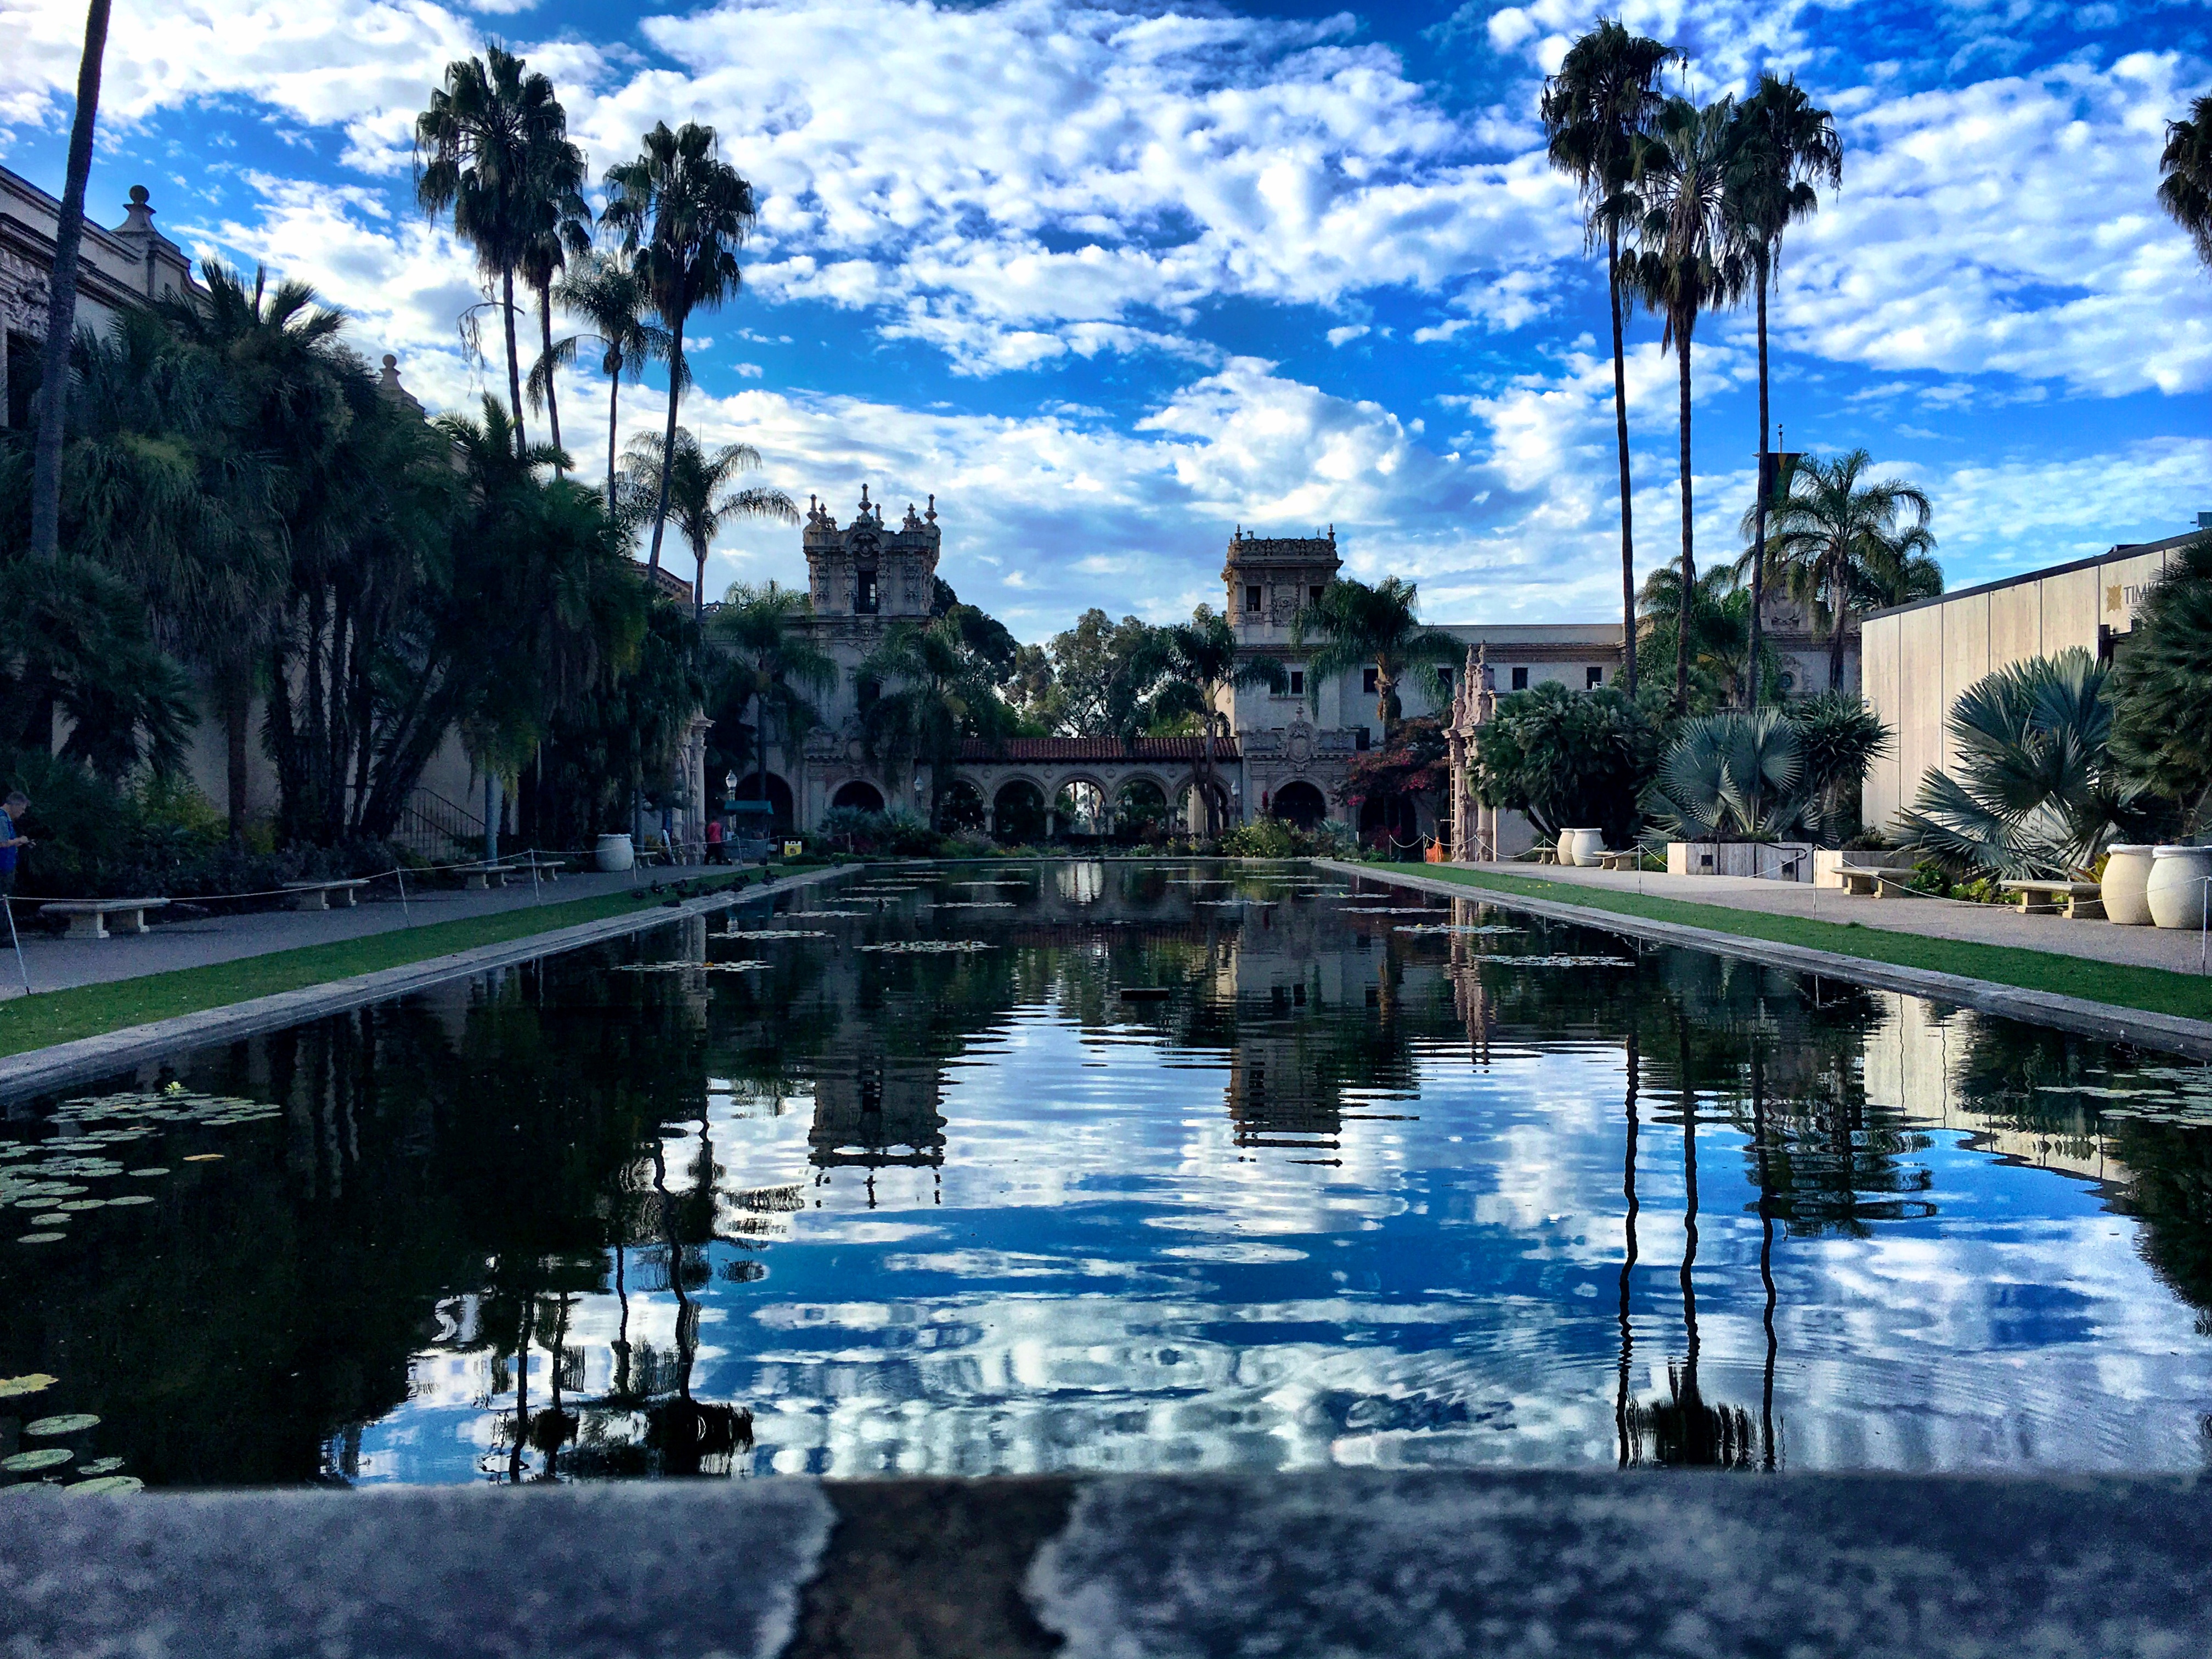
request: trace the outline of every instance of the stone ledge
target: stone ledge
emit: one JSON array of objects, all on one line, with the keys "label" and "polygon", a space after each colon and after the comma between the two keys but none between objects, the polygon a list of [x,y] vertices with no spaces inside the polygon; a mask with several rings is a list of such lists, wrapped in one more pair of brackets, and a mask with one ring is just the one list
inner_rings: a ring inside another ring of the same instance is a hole
[{"label": "stone ledge", "polygon": [[2001,1655],[2201,1656],[2212,1636],[2212,1561],[2203,1551],[2212,1487],[2187,1480],[1333,1470],[1292,1474],[818,1483],[805,1478],[541,1488],[153,1494],[123,1499],[30,1493],[0,1500],[0,1651],[15,1658],[220,1654],[242,1659],[432,1659],[488,1654],[584,1659],[1144,1659],[1240,1654],[1394,1659],[1462,1655],[1936,1659]]},{"label": "stone ledge", "polygon": [[1370,879],[1443,896],[1490,904],[1628,936],[1716,953],[1967,1007],[2110,1041],[2204,1060],[2212,1059],[2212,1023],[2028,989],[1949,973],[1911,968],[1819,949],[1758,939],[1716,929],[1662,921],[1382,867],[1316,859],[1315,865],[1342,875]]}]

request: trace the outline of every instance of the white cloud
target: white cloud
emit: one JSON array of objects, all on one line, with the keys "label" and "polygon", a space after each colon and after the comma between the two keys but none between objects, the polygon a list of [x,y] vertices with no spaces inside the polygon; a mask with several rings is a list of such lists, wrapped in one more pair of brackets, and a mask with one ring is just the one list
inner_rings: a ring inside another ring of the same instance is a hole
[{"label": "white cloud", "polygon": [[1332,348],[1340,347],[1367,336],[1372,331],[1367,324],[1343,325],[1328,329],[1325,338]]}]

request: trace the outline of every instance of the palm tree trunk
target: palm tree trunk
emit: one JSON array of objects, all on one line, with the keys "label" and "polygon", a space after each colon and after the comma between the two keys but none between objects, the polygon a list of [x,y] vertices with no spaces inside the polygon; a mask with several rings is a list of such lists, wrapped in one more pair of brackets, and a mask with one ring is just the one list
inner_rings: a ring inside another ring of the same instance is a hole
[{"label": "palm tree trunk", "polygon": [[88,7],[73,124],[66,161],[64,191],[58,220],[49,289],[47,326],[34,447],[31,546],[34,556],[58,557],[61,476],[70,352],[73,337],[85,193],[89,172],[111,0],[92,0]]},{"label": "palm tree trunk", "polygon": [[502,313],[505,342],[509,370],[511,404],[514,415],[518,457],[526,452],[527,445],[523,422],[521,386],[519,368],[519,354],[514,319],[514,279],[512,270],[502,273]]},{"label": "palm tree trunk", "polygon": [[1632,1023],[1626,1036],[1626,1132],[1623,1174],[1625,1253],[1619,1279],[1619,1309],[1620,1355],[1616,1404],[1616,1419],[1620,1465],[1626,1468],[1631,1455],[1628,1425],[1629,1391],[1633,1346],[1632,1316],[1632,1288],[1638,1256],[1637,1224],[1640,1207],[1635,1182],[1638,1133],[1638,1098],[1639,1061],[1638,1031]]},{"label": "palm tree trunk", "polygon": [[1625,386],[1625,351],[1619,269],[1619,233],[1617,224],[1608,224],[1608,283],[1612,319],[1613,378],[1621,520],[1621,553],[1624,601],[1624,675],[1627,694],[1633,699],[1637,684],[1636,613],[1631,474]]},{"label": "palm tree trunk", "polygon": [[[551,443],[556,450],[562,447],[558,416],[555,368],[552,362],[553,343],[550,328],[550,283],[538,288],[542,347],[546,367],[545,392]],[[556,461],[556,477],[565,471],[564,463]]]},{"label": "palm tree trunk", "polygon": [[653,528],[648,567],[654,573],[659,568],[665,526],[668,508],[678,415],[680,386],[683,376],[683,318],[672,319],[673,337],[670,363],[670,390],[657,505]]},{"label": "palm tree trunk", "polygon": [[1830,690],[1841,690],[1843,681],[1846,624],[1847,621],[1845,569],[1839,560],[1832,578],[1832,612],[1830,652]]},{"label": "palm tree trunk", "polygon": [[610,515],[613,513],[615,504],[617,451],[618,447],[618,404],[619,386],[623,366],[619,355],[616,354],[612,358],[611,378],[609,416],[609,447],[607,470],[606,506]]},{"label": "palm tree trunk", "polygon": [[703,623],[703,592],[704,570],[708,555],[708,547],[702,543],[695,549],[697,574],[695,588],[695,623]]},{"label": "palm tree trunk", "polygon": [[247,812],[249,781],[248,756],[249,695],[243,686],[234,683],[222,688],[222,701],[226,745],[228,832],[233,842],[241,840]]},{"label": "palm tree trunk", "polygon": [[1692,470],[1692,392],[1690,338],[1688,328],[1676,325],[1680,407],[1680,459],[1681,507],[1681,616],[1678,623],[1675,704],[1678,710],[1686,710],[1689,623],[1694,601],[1693,514]]},{"label": "palm tree trunk", "polygon": [[1764,571],[1766,525],[1770,493],[1768,480],[1769,391],[1767,313],[1767,257],[1763,248],[1756,255],[1756,295],[1759,434],[1754,552],[1752,574],[1747,706],[1754,710],[1759,707]]}]

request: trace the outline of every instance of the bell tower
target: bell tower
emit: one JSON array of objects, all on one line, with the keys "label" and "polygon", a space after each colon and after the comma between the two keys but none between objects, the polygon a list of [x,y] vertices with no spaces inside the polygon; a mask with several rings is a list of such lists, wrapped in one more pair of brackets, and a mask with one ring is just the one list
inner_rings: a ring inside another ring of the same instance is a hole
[{"label": "bell tower", "polygon": [[910,503],[899,526],[888,526],[880,502],[872,502],[864,483],[854,519],[842,528],[817,497],[811,497],[802,541],[810,571],[810,594],[817,617],[905,618],[927,617],[930,609],[942,538],[932,494],[927,514],[917,514]]},{"label": "bell tower", "polygon": [[1226,613],[1242,644],[1254,646],[1286,641],[1297,612],[1317,601],[1322,590],[1337,577],[1341,563],[1332,524],[1325,536],[1302,538],[1263,538],[1237,529],[1229,545],[1223,577],[1226,588]]}]

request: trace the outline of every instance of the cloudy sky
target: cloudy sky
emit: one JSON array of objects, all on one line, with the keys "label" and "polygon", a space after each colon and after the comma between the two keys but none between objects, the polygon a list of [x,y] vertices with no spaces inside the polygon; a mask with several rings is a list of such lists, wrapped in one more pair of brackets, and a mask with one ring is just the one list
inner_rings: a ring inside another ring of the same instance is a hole
[{"label": "cloudy sky", "polygon": [[[707,439],[753,441],[775,483],[848,515],[864,481],[896,507],[934,491],[947,535],[944,575],[1035,639],[1091,604],[1164,618],[1218,594],[1219,554],[1234,525],[1294,534],[1334,522],[1352,569],[1415,576],[1435,621],[1600,617],[1618,605],[1618,536],[1602,270],[1585,256],[1571,190],[1543,166],[1534,107],[1542,76],[1599,9],[1581,0],[1409,0],[1370,10],[1146,0],[749,0],[636,9],[601,0],[116,0],[91,207],[112,224],[131,184],[147,184],[167,233],[192,250],[307,277],[355,316],[357,344],[398,354],[409,384],[434,408],[461,408],[505,374],[468,359],[456,318],[482,297],[468,254],[411,204],[409,125],[447,61],[496,39],[554,76],[597,176],[657,119],[709,122],[763,203],[740,300],[694,324],[699,383],[685,419]],[[1775,408],[1790,447],[1867,449],[1934,496],[1942,557],[1954,586],[2178,531],[2212,501],[2212,282],[2154,201],[2163,125],[2212,82],[2212,25],[2203,3],[2057,4],[2040,0],[1629,0],[1626,21],[1684,50],[1698,97],[1743,89],[1763,67],[1794,72],[1836,115],[1848,149],[1844,185],[1789,243],[1775,317]],[[78,0],[0,0],[0,161],[58,191],[83,15]],[[1748,317],[1701,325],[1694,431],[1700,549],[1730,551],[1757,448]],[[1629,375],[1641,566],[1668,556],[1677,538],[1674,374],[1649,319],[1636,320]],[[803,577],[795,531],[746,532],[716,552],[708,582]],[[606,386],[580,374],[564,390],[564,435],[586,466],[603,465]],[[625,425],[659,423],[659,391],[624,387]]]}]

